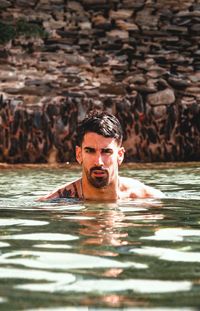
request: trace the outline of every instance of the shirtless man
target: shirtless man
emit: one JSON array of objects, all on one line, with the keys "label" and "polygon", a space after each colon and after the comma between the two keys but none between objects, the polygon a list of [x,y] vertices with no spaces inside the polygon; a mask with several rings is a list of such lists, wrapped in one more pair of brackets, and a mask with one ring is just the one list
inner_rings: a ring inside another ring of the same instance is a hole
[{"label": "shirtless man", "polygon": [[78,162],[82,167],[82,178],[69,183],[47,195],[39,199],[39,201],[44,201],[59,198],[77,198],[86,200],[105,201],[116,201],[121,199],[142,198],[159,198],[164,197],[162,192],[144,184],[137,180],[131,178],[119,177],[118,172],[120,166],[124,158],[124,147],[122,147],[122,129],[118,119],[114,116],[105,112],[92,112],[78,125],[77,134],[78,139],[76,149],[76,158]]}]

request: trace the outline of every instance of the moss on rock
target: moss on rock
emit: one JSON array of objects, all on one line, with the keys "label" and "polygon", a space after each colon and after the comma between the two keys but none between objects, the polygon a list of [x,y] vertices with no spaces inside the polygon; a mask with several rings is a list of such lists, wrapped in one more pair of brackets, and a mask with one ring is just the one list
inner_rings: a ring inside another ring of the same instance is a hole
[{"label": "moss on rock", "polygon": [[28,37],[26,38],[35,37],[39,37],[44,38],[48,36],[47,32],[44,30],[42,26],[36,23],[27,22],[25,19],[20,19],[13,23],[8,23],[0,21],[0,44],[5,44],[9,41],[21,36],[22,35]]}]

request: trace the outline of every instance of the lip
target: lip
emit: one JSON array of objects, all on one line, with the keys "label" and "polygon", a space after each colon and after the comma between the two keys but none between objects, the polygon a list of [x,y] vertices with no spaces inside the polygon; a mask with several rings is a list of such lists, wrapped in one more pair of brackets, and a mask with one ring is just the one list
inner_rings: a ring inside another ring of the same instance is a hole
[{"label": "lip", "polygon": [[93,175],[95,177],[105,177],[107,175],[107,171],[105,169],[101,168],[92,168],[91,171],[91,175]]},{"label": "lip", "polygon": [[101,177],[99,176],[103,176],[107,173],[105,171],[101,170],[93,170],[93,172],[92,173],[96,176]]}]

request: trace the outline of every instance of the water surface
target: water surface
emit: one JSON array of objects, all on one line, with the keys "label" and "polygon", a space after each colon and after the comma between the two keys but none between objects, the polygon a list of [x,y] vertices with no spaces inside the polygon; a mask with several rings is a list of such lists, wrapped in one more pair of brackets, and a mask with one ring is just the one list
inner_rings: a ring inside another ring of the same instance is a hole
[{"label": "water surface", "polygon": [[35,199],[57,187],[80,176],[80,171],[77,167],[45,168],[40,167],[15,169],[13,168],[0,170],[0,205],[1,209],[0,220],[0,310],[130,310],[197,310],[200,304],[200,166],[196,165],[171,167],[144,165],[140,167],[124,166],[121,170],[121,175],[136,178],[163,191],[167,198],[160,200],[151,199],[139,200],[129,200],[117,203],[104,203],[84,202],[62,199],[57,201],[38,203]]}]

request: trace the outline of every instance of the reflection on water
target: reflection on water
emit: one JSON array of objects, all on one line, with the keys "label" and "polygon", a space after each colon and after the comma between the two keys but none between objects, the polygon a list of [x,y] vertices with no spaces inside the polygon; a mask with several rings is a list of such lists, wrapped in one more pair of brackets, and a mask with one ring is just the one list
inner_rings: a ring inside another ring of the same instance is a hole
[{"label": "reflection on water", "polygon": [[200,170],[197,165],[188,167],[153,169],[149,165],[140,169],[122,168],[121,175],[135,177],[148,184],[160,189],[166,194],[166,198],[161,200],[146,199],[142,200],[131,200],[115,203],[107,203],[84,202],[63,199],[50,202],[39,203],[35,201],[37,197],[46,193],[58,186],[77,177],[80,173],[78,169],[65,170],[61,169],[36,169],[4,170],[0,171],[0,204],[1,208],[0,223],[0,306],[1,310],[87,310],[92,309],[117,310],[197,310],[200,304],[200,191]]}]

